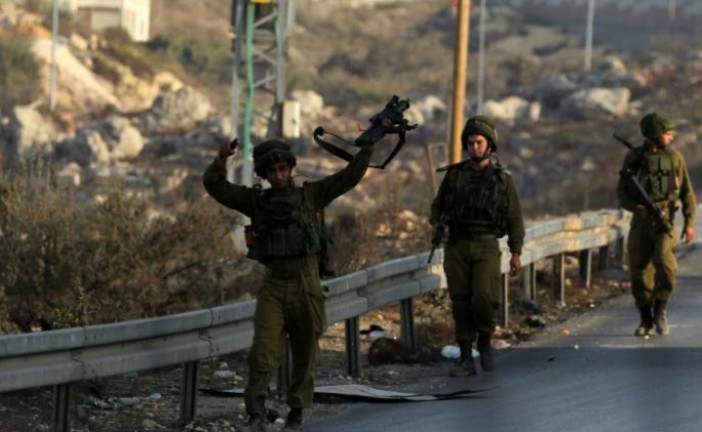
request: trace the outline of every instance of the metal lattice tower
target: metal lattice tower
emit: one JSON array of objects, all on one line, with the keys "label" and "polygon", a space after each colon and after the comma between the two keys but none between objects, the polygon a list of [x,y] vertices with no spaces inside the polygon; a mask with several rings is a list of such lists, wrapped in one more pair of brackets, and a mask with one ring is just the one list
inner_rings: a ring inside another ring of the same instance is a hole
[{"label": "metal lattice tower", "polygon": [[[251,127],[255,117],[262,117],[268,125],[266,137],[271,138],[281,136],[281,109],[286,96],[285,77],[285,46],[294,21],[295,0],[232,0],[231,10],[232,46],[234,58],[231,107],[232,137],[239,137],[243,152],[241,162],[241,177],[236,183],[250,185],[253,177]],[[268,101],[265,95],[271,100],[266,109],[264,104],[255,105],[255,97]],[[230,181],[234,178],[233,167],[229,171]],[[240,106],[243,111],[240,115]]]}]

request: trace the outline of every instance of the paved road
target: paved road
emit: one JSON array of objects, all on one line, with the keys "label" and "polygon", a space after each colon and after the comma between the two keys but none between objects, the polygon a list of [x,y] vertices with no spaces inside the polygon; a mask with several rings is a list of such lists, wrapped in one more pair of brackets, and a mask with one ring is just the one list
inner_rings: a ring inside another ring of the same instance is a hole
[{"label": "paved road", "polygon": [[468,378],[429,378],[407,390],[430,393],[439,393],[462,389],[484,390],[480,397],[434,402],[413,402],[394,404],[360,404],[341,417],[309,424],[304,430],[310,432],[393,431],[412,432],[433,431],[528,432],[698,432],[702,430],[702,274],[702,245],[696,243],[683,249],[676,295],[669,306],[670,336],[645,339],[632,336],[639,317],[630,297],[625,296],[564,324],[572,334],[561,336],[558,325],[538,341],[499,352],[496,372]]}]

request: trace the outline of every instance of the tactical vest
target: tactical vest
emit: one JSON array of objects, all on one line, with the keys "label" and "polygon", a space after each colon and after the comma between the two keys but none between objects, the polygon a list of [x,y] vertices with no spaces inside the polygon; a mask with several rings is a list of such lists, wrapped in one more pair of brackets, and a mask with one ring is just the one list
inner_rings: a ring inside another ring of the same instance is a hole
[{"label": "tactical vest", "polygon": [[501,237],[506,234],[506,227],[508,208],[508,200],[505,177],[507,174],[499,164],[491,164],[486,171],[480,172],[464,169],[453,169],[448,173],[455,177],[448,185],[447,195],[445,197],[445,209],[452,228],[458,225],[469,227],[477,232],[492,232]]},{"label": "tactical vest", "polygon": [[634,171],[637,179],[652,201],[657,202],[671,200],[675,200],[675,174],[671,152],[667,150],[655,153],[645,151],[641,147],[634,161]]},{"label": "tactical vest", "polygon": [[271,258],[300,257],[318,254],[322,250],[320,229],[315,209],[305,205],[302,187],[294,187],[292,193],[286,196],[275,196],[268,190],[262,191],[259,197],[259,204],[248,229],[250,234],[250,240],[248,257],[261,261]]}]

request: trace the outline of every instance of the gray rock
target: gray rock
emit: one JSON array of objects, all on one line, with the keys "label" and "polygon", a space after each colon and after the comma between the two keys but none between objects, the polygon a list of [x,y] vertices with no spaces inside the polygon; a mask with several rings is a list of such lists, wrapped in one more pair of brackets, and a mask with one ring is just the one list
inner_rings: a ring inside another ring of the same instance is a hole
[{"label": "gray rock", "polygon": [[207,118],[213,110],[209,99],[203,94],[191,87],[182,87],[176,91],[161,94],[154,101],[153,105],[147,110],[141,113],[141,120],[143,125],[143,129],[149,134],[184,131],[193,127],[199,122]]},{"label": "gray rock", "polygon": [[581,90],[567,97],[561,105],[561,114],[565,117],[579,119],[607,119],[613,117],[621,117],[626,114],[631,93],[628,88],[621,88],[611,89],[599,87]]}]

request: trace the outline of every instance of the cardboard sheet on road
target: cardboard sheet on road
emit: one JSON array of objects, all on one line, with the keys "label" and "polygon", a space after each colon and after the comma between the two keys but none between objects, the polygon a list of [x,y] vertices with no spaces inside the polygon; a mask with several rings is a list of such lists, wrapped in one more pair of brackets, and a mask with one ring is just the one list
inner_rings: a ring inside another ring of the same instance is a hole
[{"label": "cardboard sheet on road", "polygon": [[[315,399],[319,400],[327,398],[339,398],[348,399],[356,401],[375,402],[421,402],[473,397],[484,390],[472,390],[468,389],[442,394],[429,394],[401,392],[379,389],[364,385],[352,384],[339,385],[319,386],[315,387]],[[211,395],[225,397],[243,397],[244,389],[233,389],[227,390],[202,388],[201,391]]]}]

